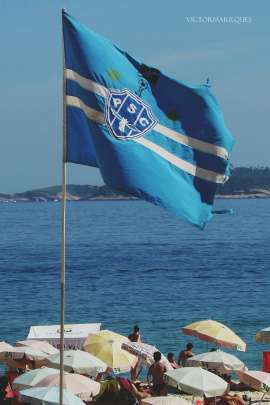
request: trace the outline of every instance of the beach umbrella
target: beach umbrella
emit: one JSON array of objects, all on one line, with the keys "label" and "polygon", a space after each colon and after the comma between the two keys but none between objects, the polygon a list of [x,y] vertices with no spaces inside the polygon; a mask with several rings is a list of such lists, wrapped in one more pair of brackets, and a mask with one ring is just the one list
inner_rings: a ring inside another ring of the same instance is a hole
[{"label": "beach umbrella", "polygon": [[[113,331],[107,330],[102,330],[98,332],[95,332],[95,335],[98,335],[103,337],[108,340],[112,340],[117,341],[123,343],[121,342],[129,341],[128,337],[125,336],[120,334]],[[86,344],[87,340],[87,338],[85,342]]]},{"label": "beach umbrella", "polygon": [[[137,342],[131,342],[130,341],[122,343],[122,348],[132,354],[136,356],[141,360],[143,361],[146,366],[151,366],[154,362],[154,357],[153,359],[154,352],[159,351],[156,347],[145,343]],[[166,364],[167,370],[172,370],[172,366],[171,365],[167,359],[163,354],[161,354],[161,358],[164,363]]]},{"label": "beach umbrella", "polygon": [[2,360],[6,357],[6,353],[11,351],[15,348],[14,347],[7,343],[3,341],[1,341],[0,344],[0,361]]},{"label": "beach umbrella", "polygon": [[246,351],[246,343],[237,335],[229,328],[221,323],[213,320],[202,320],[190,324],[182,328],[182,332],[186,335],[194,336],[204,341],[211,343],[228,348],[235,349],[242,351]]},{"label": "beach umbrella", "polygon": [[[100,390],[100,383],[97,382],[89,378],[79,374],[74,374],[64,373],[63,382],[63,387],[77,396],[81,399],[85,401],[90,401],[95,396],[99,394]],[[35,387],[60,387],[60,373],[56,373],[47,376],[36,384]]]},{"label": "beach umbrella", "polygon": [[83,348],[89,353],[97,357],[103,361],[116,373],[124,372],[130,370],[131,367],[133,367],[137,360],[135,356],[134,356],[121,348],[122,342],[117,339],[106,339],[105,337],[95,333],[96,334],[89,334],[84,344]]},{"label": "beach umbrella", "polygon": [[263,329],[259,331],[258,331],[255,337],[256,342],[265,343],[270,343],[270,327],[268,327]]},{"label": "beach umbrella", "polygon": [[9,349],[2,353],[5,360],[6,361],[10,359],[17,360],[25,359],[26,360],[33,361],[37,361],[44,360],[48,355],[42,351],[32,347],[22,346],[20,347],[13,347]]},{"label": "beach umbrella", "polygon": [[239,377],[240,381],[248,385],[255,390],[265,392],[265,393],[270,392],[270,374],[262,371],[258,371],[248,370],[246,371],[238,371],[237,373]]},{"label": "beach umbrella", "polygon": [[209,369],[214,370],[225,373],[229,371],[235,371],[240,370],[244,371],[246,368],[244,363],[235,356],[231,354],[219,350],[208,352],[193,356],[187,359],[186,364],[188,366],[203,366]]},{"label": "beach umbrella", "polygon": [[189,401],[182,397],[176,396],[161,396],[159,397],[151,397],[141,400],[141,405],[190,405],[191,403]]},{"label": "beach umbrella", "polygon": [[16,346],[20,346],[25,347],[23,346],[30,347],[31,347],[41,351],[49,355],[58,353],[60,351],[46,341],[33,340],[29,339],[30,340],[18,341],[16,342]]},{"label": "beach umbrella", "polygon": [[59,373],[59,371],[54,368],[42,367],[43,368],[39,368],[26,372],[14,379],[12,386],[13,389],[17,389],[19,390],[29,388],[35,386],[40,381],[46,377],[53,374]]},{"label": "beach umbrella", "polygon": [[14,349],[15,348],[11,345],[3,341],[1,341],[0,344],[0,355],[2,352],[6,352],[6,351]]},{"label": "beach umbrella", "polygon": [[[68,350],[64,352],[64,370],[69,372],[71,371],[76,372],[80,374],[86,374],[96,378],[97,373],[104,372],[107,368],[107,364],[96,357],[84,351],[78,350]],[[60,353],[59,353],[48,356],[46,360],[46,365],[49,367],[60,369]]]},{"label": "beach umbrella", "polygon": [[[38,404],[42,404],[42,405],[47,403],[51,405],[59,405],[59,387],[34,387],[32,388],[26,389],[19,392],[19,397],[21,401],[35,405]],[[63,388],[63,405],[85,405],[83,401],[76,396],[71,392]]]},{"label": "beach umbrella", "polygon": [[221,378],[214,374],[200,367],[184,367],[178,369],[172,370],[165,373],[164,378],[166,383],[171,386],[176,388],[189,394],[208,397],[214,397],[219,396],[224,394],[228,388],[228,384]]}]

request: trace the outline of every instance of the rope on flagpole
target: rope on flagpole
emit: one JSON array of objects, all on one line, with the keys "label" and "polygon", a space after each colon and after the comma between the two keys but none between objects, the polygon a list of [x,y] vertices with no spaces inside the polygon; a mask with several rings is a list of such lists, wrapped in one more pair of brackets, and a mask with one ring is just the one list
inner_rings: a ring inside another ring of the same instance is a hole
[{"label": "rope on flagpole", "polygon": [[[64,361],[64,332],[65,310],[65,270],[66,226],[66,158],[66,90],[65,67],[64,47],[63,30],[62,33],[62,74],[63,80],[62,87],[63,95],[62,116],[63,120],[62,127],[62,192],[61,215],[61,270],[60,285],[61,283],[60,292],[61,297],[60,300],[60,312],[61,310],[60,319],[60,381],[59,400],[59,404],[63,405]],[[63,29],[63,20],[62,22],[62,31]],[[62,9],[62,15],[64,10]]]}]

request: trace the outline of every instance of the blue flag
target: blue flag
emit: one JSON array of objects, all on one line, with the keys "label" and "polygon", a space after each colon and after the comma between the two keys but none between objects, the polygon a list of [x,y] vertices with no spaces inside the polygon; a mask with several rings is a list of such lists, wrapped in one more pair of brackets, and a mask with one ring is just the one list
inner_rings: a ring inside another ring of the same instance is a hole
[{"label": "blue flag", "polygon": [[91,31],[63,11],[63,25],[66,89],[67,146],[65,161],[98,167],[106,184],[114,189],[131,194],[163,207],[181,217],[202,228],[212,216],[212,206],[217,186],[228,179],[228,154],[233,144],[233,139],[225,124],[219,105],[207,86],[191,86],[167,77],[158,70],[141,63],[103,37]]}]

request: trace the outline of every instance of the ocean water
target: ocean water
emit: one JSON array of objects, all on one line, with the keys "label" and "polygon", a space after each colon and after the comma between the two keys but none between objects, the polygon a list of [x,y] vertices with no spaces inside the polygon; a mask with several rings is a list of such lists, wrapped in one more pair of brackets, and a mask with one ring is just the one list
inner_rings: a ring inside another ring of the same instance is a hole
[{"label": "ocean water", "polygon": [[[248,343],[247,353],[235,352],[251,369],[261,369],[263,350],[270,350],[270,346],[258,344],[254,341],[255,331],[270,325],[270,251],[269,247],[270,219],[270,200],[257,200],[218,200],[217,208],[234,208],[234,215],[217,215],[203,231],[177,219],[163,210],[144,202],[135,201],[93,202],[69,202],[67,206],[66,323],[102,322],[104,328],[108,328],[127,335],[135,323],[140,325],[143,340],[156,346],[165,353],[171,351],[177,354],[188,341],[193,341],[195,353],[206,351],[208,346],[197,339],[183,336],[180,328],[193,321],[210,318],[223,322],[230,327]],[[60,223],[60,203],[22,203],[18,204],[1,204],[0,209],[0,253],[0,300],[1,316],[0,339],[12,343],[19,339],[25,338],[31,325],[59,323]]]}]

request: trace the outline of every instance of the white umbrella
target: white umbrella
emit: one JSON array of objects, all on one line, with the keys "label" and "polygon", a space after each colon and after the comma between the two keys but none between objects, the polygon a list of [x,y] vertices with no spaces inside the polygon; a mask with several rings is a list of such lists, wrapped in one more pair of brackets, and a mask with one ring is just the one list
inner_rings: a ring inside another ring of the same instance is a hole
[{"label": "white umbrella", "polygon": [[[69,350],[64,352],[64,369],[67,371],[71,371],[76,372],[80,374],[86,374],[95,377],[98,373],[103,372],[107,369],[107,364],[102,361],[96,357],[87,352],[79,350]],[[53,368],[60,368],[60,353],[56,353],[58,354],[50,355],[46,360],[46,365]]]},{"label": "white umbrella", "polygon": [[46,341],[34,340],[29,339],[22,341],[18,341],[16,342],[16,346],[23,346],[31,347],[35,349],[39,350],[49,355],[58,353],[60,351]]},{"label": "white umbrella", "polygon": [[185,399],[185,398],[177,396],[162,396],[158,397],[151,397],[144,399],[141,401],[141,405],[191,405],[190,402]]},{"label": "white umbrella", "polygon": [[220,372],[236,371],[240,370],[244,371],[246,368],[243,362],[235,356],[220,350],[208,352],[193,356],[186,360],[186,366],[204,366],[211,370],[211,369],[216,370]]},{"label": "white umbrella", "polygon": [[[160,351],[156,348],[157,347],[145,343],[137,342],[131,342],[130,341],[122,343],[122,349],[123,349],[136,356],[141,360],[148,366],[152,365],[154,362],[154,357],[153,359],[154,352]],[[161,358],[164,363],[166,364],[167,370],[172,370],[172,367],[170,363],[167,359],[163,354],[161,354]]]},{"label": "white umbrella", "polygon": [[185,392],[189,394],[202,396],[203,394],[206,397],[215,397],[224,394],[228,388],[228,384],[222,379],[216,375],[210,372],[199,367],[185,367],[166,372],[164,376],[165,382],[169,385]]},{"label": "white umbrella", "polygon": [[[35,405],[38,404],[42,404],[59,405],[59,387],[34,387],[32,388],[26,389],[19,392],[19,397],[21,401]],[[71,392],[63,388],[63,405],[85,405],[83,401],[76,396]]]},{"label": "white umbrella", "polygon": [[13,389],[24,389],[32,387],[36,385],[39,381],[43,379],[49,375],[59,373],[59,370],[53,369],[55,368],[41,367],[43,368],[39,368],[32,370],[26,372],[14,379],[12,386]]},{"label": "white umbrella", "polygon": [[[97,382],[79,374],[74,374],[64,373],[63,382],[63,388],[64,388],[73,393],[80,398],[85,401],[90,401],[94,397],[100,392],[100,383]],[[60,387],[60,373],[56,373],[58,374],[53,374],[49,375],[40,381],[34,387]]]}]

